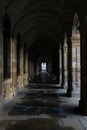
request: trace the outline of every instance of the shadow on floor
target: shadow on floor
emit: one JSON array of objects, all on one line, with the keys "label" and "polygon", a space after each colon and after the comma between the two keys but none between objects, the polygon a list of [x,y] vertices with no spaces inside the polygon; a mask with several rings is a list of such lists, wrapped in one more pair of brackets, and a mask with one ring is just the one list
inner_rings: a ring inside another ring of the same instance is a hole
[{"label": "shadow on floor", "polygon": [[54,83],[57,83],[57,79],[55,78],[56,77],[51,75],[47,72],[41,72],[33,78],[30,82],[31,83],[52,83],[50,84]]},{"label": "shadow on floor", "polygon": [[[55,119],[29,119],[31,120],[20,121],[16,120],[14,121],[10,121],[7,123],[6,121],[6,125],[7,124],[9,125],[5,126],[5,129],[4,128],[3,126],[3,128],[4,130],[76,130],[71,127],[64,127],[60,125],[61,124],[57,122],[59,121]],[[2,124],[4,123],[2,122],[1,122]]]},{"label": "shadow on floor", "polygon": [[[15,117],[15,119],[13,120],[0,121],[0,129],[3,130],[41,130],[76,130],[72,123],[72,119],[70,123],[70,118],[68,119],[68,116],[75,116],[79,115],[79,109],[75,107],[72,103],[68,104],[66,94],[65,96],[64,91],[61,93],[57,92],[60,90],[58,85],[51,83],[53,84],[46,84],[42,81],[51,81],[53,80],[49,78],[49,75],[46,76],[48,76],[46,80],[42,80],[40,84],[36,83],[32,84],[31,82],[26,88],[23,88],[27,90],[25,91],[20,91],[17,95],[19,99],[18,100],[17,102],[17,98],[15,104],[12,108],[8,113],[8,117]],[[37,77],[37,82],[38,81],[40,80],[40,77]],[[74,121],[78,121],[79,126],[80,124],[78,120],[77,120]],[[67,123],[68,126],[64,125]],[[71,124],[69,126],[68,122]],[[33,79],[34,82],[36,79]],[[75,124],[76,126],[77,128],[77,124]],[[28,117],[28,119],[25,118]],[[55,82],[54,80],[53,82]],[[67,120],[69,121],[65,121]],[[20,120],[17,120],[18,119]]]}]

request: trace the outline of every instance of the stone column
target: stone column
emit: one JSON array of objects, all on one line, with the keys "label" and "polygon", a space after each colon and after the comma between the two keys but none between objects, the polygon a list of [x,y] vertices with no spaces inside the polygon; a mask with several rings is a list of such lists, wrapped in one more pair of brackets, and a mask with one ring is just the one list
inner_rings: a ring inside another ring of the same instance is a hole
[{"label": "stone column", "polygon": [[0,25],[0,107],[2,104],[2,95],[3,87],[2,89],[3,83],[3,28],[1,22]]},{"label": "stone column", "polygon": [[30,68],[29,61],[30,63],[29,56],[29,52],[28,55],[28,82],[29,84],[30,76]]},{"label": "stone column", "polygon": [[34,77],[36,77],[36,58],[34,61]]},{"label": "stone column", "polygon": [[16,84],[17,86],[17,55],[15,54],[17,54],[16,50],[18,49],[16,47],[17,43],[16,45],[17,41],[15,39],[11,39],[11,71],[12,85],[12,95],[13,97],[16,91],[17,91],[16,86],[17,88]]},{"label": "stone column", "polygon": [[64,88],[64,48],[62,44],[61,49],[61,62],[62,74],[62,79],[61,88]]},{"label": "stone column", "polygon": [[57,78],[58,76],[57,80],[59,85],[60,83],[60,53],[58,49],[57,57],[56,61],[57,65],[56,68],[57,66]]},{"label": "stone column", "polygon": [[26,55],[26,72],[28,75],[28,52]]},{"label": "stone column", "polygon": [[34,66],[33,61],[30,61],[29,65],[30,63],[29,69],[30,67],[29,71],[30,69],[29,73],[30,71],[30,78],[33,79],[34,77]]},{"label": "stone column", "polygon": [[81,112],[83,112],[86,116],[87,114],[87,22],[84,18],[83,20],[80,27],[81,41],[80,39],[81,43],[80,41],[81,55],[81,92],[80,103],[79,104]]},{"label": "stone column", "polygon": [[29,75],[29,60],[28,51],[27,54],[27,80],[29,84],[29,79],[28,81]]},{"label": "stone column", "polygon": [[29,59],[29,81],[31,78],[31,61]]},{"label": "stone column", "polygon": [[67,96],[70,97],[72,96],[72,45],[71,38],[68,38],[67,42],[68,46],[68,59],[67,63],[69,64],[67,64],[68,70],[67,68],[68,72],[68,85],[67,92]]},{"label": "stone column", "polygon": [[21,47],[20,50],[20,70],[21,82],[20,80],[21,86],[19,87],[24,87],[24,71],[23,58],[23,47]]},{"label": "stone column", "polygon": [[28,57],[28,82],[30,82],[31,78],[30,66],[29,54]]},{"label": "stone column", "polygon": [[40,63],[36,62],[36,75],[38,75],[40,73],[41,67]]},{"label": "stone column", "polygon": [[25,69],[24,82],[25,86],[28,85],[28,53],[26,51],[25,58]]},{"label": "stone column", "polygon": [[47,69],[48,67],[47,72],[49,72],[51,75],[52,71],[52,65],[50,60],[48,63],[47,61]]},{"label": "stone column", "polygon": [[60,81],[60,55],[59,50],[58,48],[58,52],[54,54],[52,61],[53,71],[53,73],[56,77],[57,82],[59,85]]},{"label": "stone column", "polygon": [[29,73],[28,72],[28,54],[29,53],[25,52],[25,74]]}]

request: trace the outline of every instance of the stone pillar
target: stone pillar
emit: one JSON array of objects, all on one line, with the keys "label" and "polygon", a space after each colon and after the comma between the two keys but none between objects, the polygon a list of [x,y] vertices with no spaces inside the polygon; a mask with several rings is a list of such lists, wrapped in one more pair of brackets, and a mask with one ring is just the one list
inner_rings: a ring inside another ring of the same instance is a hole
[{"label": "stone pillar", "polygon": [[29,59],[29,82],[31,79],[31,61]]},{"label": "stone pillar", "polygon": [[31,78],[31,73],[30,69],[31,69],[30,65],[29,54],[28,57],[28,82],[30,82]]},{"label": "stone pillar", "polygon": [[28,51],[27,54],[27,80],[29,84],[29,79],[28,81],[29,75],[29,60]]},{"label": "stone pillar", "polygon": [[30,63],[29,56],[29,52],[28,55],[28,84],[30,80],[30,66],[29,61]]},{"label": "stone pillar", "polygon": [[57,64],[56,63],[57,67],[56,65],[57,77],[57,81],[59,85],[60,83],[60,54],[59,50],[58,50],[56,62]]},{"label": "stone pillar", "polygon": [[47,69],[48,67],[47,72],[51,74],[52,72],[52,64],[50,60],[48,63],[47,61]]},{"label": "stone pillar", "polygon": [[87,22],[84,18],[83,20],[80,27],[81,40],[80,44],[81,52],[81,95],[79,104],[81,112],[83,112],[86,116],[87,114]]},{"label": "stone pillar", "polygon": [[52,65],[53,73],[56,77],[57,82],[59,85],[60,81],[60,55],[59,50],[58,48],[58,52],[54,54],[53,58],[52,59]]},{"label": "stone pillar", "polygon": [[28,72],[28,53],[26,51],[25,56],[25,74],[29,73]]},{"label": "stone pillar", "polygon": [[20,80],[21,86],[19,87],[23,87],[24,85],[24,72],[23,59],[23,47],[21,47],[20,50],[20,70],[21,82]]},{"label": "stone pillar", "polygon": [[29,68],[30,72],[29,70],[30,74],[30,78],[33,79],[34,77],[34,66],[33,61],[30,61],[29,65],[30,63],[30,68],[29,66],[30,70]]},{"label": "stone pillar", "polygon": [[11,39],[11,71],[12,85],[12,96],[14,96],[14,95],[17,90],[16,86],[17,88],[17,55],[15,54],[17,54],[16,50],[18,49],[16,47],[17,43],[16,45],[17,41],[15,39]]},{"label": "stone pillar", "polygon": [[67,96],[70,97],[72,96],[72,45],[71,38],[68,38],[67,42],[68,46],[68,59],[67,63],[69,64],[67,64],[68,70],[67,68],[68,72],[68,85],[67,92]]},{"label": "stone pillar", "polygon": [[62,74],[62,79],[61,88],[64,88],[64,48],[62,44],[61,49],[61,62]]},{"label": "stone pillar", "polygon": [[26,72],[28,75],[28,52],[26,55]]},{"label": "stone pillar", "polygon": [[34,77],[36,77],[36,58],[34,61]]},{"label": "stone pillar", "polygon": [[1,22],[0,25],[0,107],[2,104],[2,95],[3,87],[2,89],[3,81],[3,28]]},{"label": "stone pillar", "polygon": [[36,63],[36,74],[37,76],[40,72],[41,68],[41,64],[37,62]]},{"label": "stone pillar", "polygon": [[28,85],[28,53],[26,51],[25,56],[25,69],[24,80],[24,84],[25,86]]}]

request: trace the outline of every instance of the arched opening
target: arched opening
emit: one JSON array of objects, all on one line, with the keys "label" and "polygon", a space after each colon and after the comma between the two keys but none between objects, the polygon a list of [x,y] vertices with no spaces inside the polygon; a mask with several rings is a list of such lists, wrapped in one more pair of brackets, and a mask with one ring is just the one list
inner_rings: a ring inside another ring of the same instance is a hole
[{"label": "arched opening", "polygon": [[47,70],[47,66],[46,62],[42,62],[41,65],[41,72],[45,72],[45,74]]},{"label": "arched opening", "polygon": [[68,57],[68,51],[67,38],[66,34],[65,33],[64,40],[64,82],[65,86],[64,84],[65,88],[67,88],[68,80],[68,73],[67,69],[68,59],[67,55]]},{"label": "arched opening", "polygon": [[10,42],[11,32],[11,24],[10,19],[7,13],[6,14],[4,17],[3,24],[4,31],[3,34],[3,42],[4,40],[3,49],[3,78],[6,79],[11,77],[11,46]]},{"label": "arched opening", "polygon": [[78,88],[79,91],[80,87],[80,33],[78,28],[80,24],[79,17],[77,13],[75,13],[73,20],[72,35],[72,55],[73,53],[72,58],[72,67],[73,73],[72,71],[73,76],[72,74],[73,78],[73,87]]}]

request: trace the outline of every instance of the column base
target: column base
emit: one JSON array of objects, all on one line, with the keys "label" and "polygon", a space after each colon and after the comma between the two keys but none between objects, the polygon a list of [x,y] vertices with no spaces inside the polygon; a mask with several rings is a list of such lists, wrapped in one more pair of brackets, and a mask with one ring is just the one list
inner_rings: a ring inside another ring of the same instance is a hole
[{"label": "column base", "polygon": [[60,84],[60,81],[58,77],[56,79],[57,84]]},{"label": "column base", "polygon": [[[3,99],[2,99],[2,96],[0,96],[0,107],[2,107],[3,106]],[[0,94],[1,95],[1,94]]]},{"label": "column base", "polygon": [[61,83],[61,89],[64,89],[64,83]]},{"label": "column base", "polygon": [[84,103],[81,99],[79,102],[79,107],[80,113],[86,115],[87,117],[87,103]]},{"label": "column base", "polygon": [[67,97],[72,97],[72,91],[69,87],[67,90]]}]

